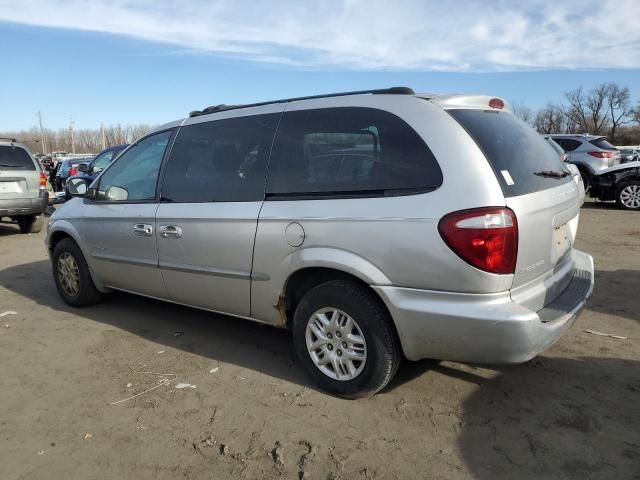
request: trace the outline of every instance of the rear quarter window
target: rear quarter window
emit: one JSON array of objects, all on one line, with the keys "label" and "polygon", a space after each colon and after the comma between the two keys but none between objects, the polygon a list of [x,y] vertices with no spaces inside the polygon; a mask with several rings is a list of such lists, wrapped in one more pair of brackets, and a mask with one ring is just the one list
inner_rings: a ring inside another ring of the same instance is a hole
[{"label": "rear quarter window", "polygon": [[420,136],[403,120],[394,114],[378,109],[359,107],[339,107],[285,112],[278,130],[270,159],[267,184],[267,198],[281,198],[304,197],[322,198],[403,195],[430,191],[442,185],[442,173],[436,159]]},{"label": "rear quarter window", "polygon": [[499,182],[505,197],[517,196],[544,190],[572,181],[571,174],[561,178],[540,175],[544,172],[564,172],[565,168],[557,154],[536,131],[510,113],[493,111],[464,109],[447,110],[467,131],[482,150],[490,164]]},{"label": "rear quarter window", "polygon": [[598,138],[600,139],[591,140],[589,143],[597,147],[598,148],[606,150],[617,150],[614,146],[610,144],[607,140],[603,138]]},{"label": "rear quarter window", "polygon": [[32,171],[37,170],[35,164],[28,152],[24,149],[20,147],[7,145],[8,146],[0,146],[0,169],[17,170],[30,170]]}]

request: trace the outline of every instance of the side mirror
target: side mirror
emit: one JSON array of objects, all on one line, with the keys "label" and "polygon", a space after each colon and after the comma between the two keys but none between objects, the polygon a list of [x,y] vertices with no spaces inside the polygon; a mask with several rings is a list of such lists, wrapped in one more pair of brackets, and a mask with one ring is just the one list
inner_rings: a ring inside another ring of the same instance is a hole
[{"label": "side mirror", "polygon": [[88,189],[90,182],[88,179],[80,178],[70,178],[65,185],[65,190],[68,197],[83,197],[87,195]]},{"label": "side mirror", "polygon": [[85,173],[89,171],[89,164],[82,163],[78,165],[77,169],[80,173],[81,172]]}]

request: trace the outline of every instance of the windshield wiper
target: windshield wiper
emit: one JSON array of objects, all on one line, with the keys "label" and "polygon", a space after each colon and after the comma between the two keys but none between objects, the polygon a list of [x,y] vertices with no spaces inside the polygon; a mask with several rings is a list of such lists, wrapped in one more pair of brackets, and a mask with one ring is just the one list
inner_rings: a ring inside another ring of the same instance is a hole
[{"label": "windshield wiper", "polygon": [[543,170],[545,171],[534,172],[535,175],[543,177],[554,178],[563,178],[569,175],[571,175],[571,172],[563,170],[562,171],[548,170]]}]

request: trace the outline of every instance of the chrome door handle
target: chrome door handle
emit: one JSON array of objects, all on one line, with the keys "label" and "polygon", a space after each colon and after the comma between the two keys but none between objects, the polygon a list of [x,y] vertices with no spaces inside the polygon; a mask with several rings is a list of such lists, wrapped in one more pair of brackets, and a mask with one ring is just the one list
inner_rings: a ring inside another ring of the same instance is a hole
[{"label": "chrome door handle", "polygon": [[164,238],[178,238],[182,237],[182,231],[181,227],[173,225],[161,225],[159,228],[160,236]]},{"label": "chrome door handle", "polygon": [[153,232],[153,226],[148,224],[135,224],[133,227],[133,231],[135,235],[142,236],[152,236]]}]

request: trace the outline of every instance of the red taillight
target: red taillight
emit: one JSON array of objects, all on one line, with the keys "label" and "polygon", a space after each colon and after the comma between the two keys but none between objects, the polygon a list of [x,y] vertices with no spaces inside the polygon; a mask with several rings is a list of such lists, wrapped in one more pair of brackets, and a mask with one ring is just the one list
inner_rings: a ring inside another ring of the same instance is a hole
[{"label": "red taillight", "polygon": [[39,188],[42,189],[46,189],[47,185],[47,178],[46,176],[42,171],[39,176]]},{"label": "red taillight", "polygon": [[591,151],[587,153],[594,157],[602,159],[607,158],[605,159],[612,158],[614,154],[614,152],[607,152],[595,151]]},{"label": "red taillight", "polygon": [[74,176],[78,173],[78,172],[77,168],[73,167],[69,169],[69,177]]},{"label": "red taillight", "polygon": [[447,245],[461,258],[476,268],[492,273],[501,274],[514,274],[517,256],[518,232],[516,216],[512,210],[502,207],[490,207],[451,213],[442,218],[438,226],[440,234]]},{"label": "red taillight", "polygon": [[489,102],[489,107],[497,109],[503,109],[504,107],[504,103],[501,99],[497,98],[491,98]]}]

